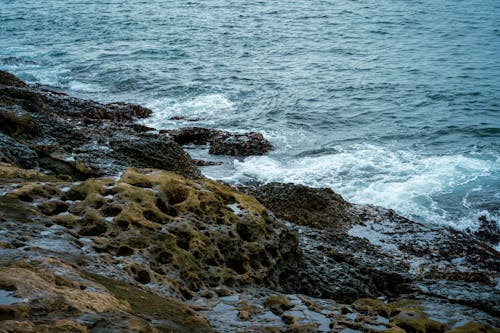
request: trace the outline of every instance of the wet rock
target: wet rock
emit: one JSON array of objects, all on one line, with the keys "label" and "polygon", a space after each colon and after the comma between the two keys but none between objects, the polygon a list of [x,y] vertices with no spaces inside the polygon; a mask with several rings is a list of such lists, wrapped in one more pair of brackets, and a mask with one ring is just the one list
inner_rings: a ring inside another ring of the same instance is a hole
[{"label": "wet rock", "polygon": [[12,101],[0,100],[0,131],[8,135],[18,139],[22,139],[31,138],[39,133],[39,128],[31,115],[21,109]]},{"label": "wet rock", "polygon": [[272,149],[271,143],[265,139],[261,133],[249,132],[250,133],[238,134],[232,134],[228,135],[225,133],[221,133],[215,136],[209,149],[209,153],[216,155],[246,156],[257,155],[263,155]]},{"label": "wet rock", "polygon": [[3,71],[0,70],[0,85],[10,86],[17,87],[26,87],[26,84],[15,76],[7,72]]},{"label": "wet rock", "polygon": [[500,329],[492,327],[488,325],[481,324],[474,322],[470,322],[458,327],[457,327],[451,330],[446,331],[446,333],[468,333],[477,332],[492,333],[496,333],[500,332]]},{"label": "wet rock", "polygon": [[37,154],[26,146],[18,142],[12,138],[0,132],[0,161],[13,164],[20,167],[30,169],[35,168],[39,165],[36,161]]},{"label": "wet rock", "polygon": [[66,202],[59,200],[49,200],[51,201],[47,201],[40,205],[38,207],[43,214],[49,216],[57,215],[61,213],[66,212],[68,209],[68,205]]},{"label": "wet rock", "polygon": [[[118,174],[130,166],[141,167],[155,167],[178,172],[186,177],[195,178],[202,177],[194,162],[176,143],[154,134],[144,134],[152,129],[136,123],[136,119],[148,117],[152,111],[148,109],[134,104],[118,103],[103,104],[93,101],[78,99],[56,91],[39,86],[29,86],[8,73],[2,72],[0,90],[0,130],[2,134],[0,158],[4,161],[25,167],[39,167],[45,172],[66,179],[85,179],[96,176]],[[30,148],[23,149],[15,143],[10,148],[4,134],[13,138]],[[26,150],[31,149],[37,152],[37,156]]]},{"label": "wet rock", "polygon": [[273,296],[269,296],[264,302],[264,306],[265,306],[271,310],[274,314],[279,315],[280,315],[285,311],[289,310],[293,308],[292,304],[288,298],[284,296],[280,296],[274,295]]},{"label": "wet rock", "polygon": [[[212,332],[207,323],[188,308],[175,300],[153,294],[130,285],[101,276],[82,272],[59,260],[51,258],[40,262],[28,264],[17,262],[11,263],[9,267],[0,267],[0,284],[10,284],[15,290],[16,294],[23,297],[22,303],[0,306],[0,328],[9,332],[112,332],[119,331],[152,332],[174,331],[179,332]],[[70,279],[80,282],[60,284],[57,272],[62,272]]]},{"label": "wet rock", "polygon": [[[140,284],[157,283],[166,279],[174,282],[178,295],[190,298],[194,293],[221,285],[232,286],[255,284],[272,285],[277,288],[287,288],[287,281],[281,276],[288,276],[300,267],[300,254],[297,236],[276,220],[268,216],[264,208],[254,199],[227,186],[208,180],[189,180],[173,173],[150,169],[142,170],[128,169],[117,182],[106,178],[95,178],[76,184],[64,184],[65,190],[60,190],[60,184],[40,183],[27,183],[11,192],[8,197],[30,206],[37,205],[38,210],[54,223],[94,242],[93,249],[101,254],[114,254],[124,261],[129,257],[143,257],[139,262],[126,265],[126,275]],[[234,203],[240,207],[240,214],[236,215],[230,207]],[[240,225],[245,225],[245,232],[241,231]],[[77,200],[67,201],[68,197]],[[112,211],[114,216],[108,217]]]},{"label": "wet rock", "polygon": [[196,159],[192,161],[194,162],[196,166],[207,166],[222,165],[223,163],[224,162],[212,161],[203,160]]},{"label": "wet rock", "polygon": [[184,121],[195,122],[200,121],[200,118],[187,118],[183,116],[173,116],[168,119],[174,121],[178,121],[182,120]]},{"label": "wet rock", "polygon": [[210,144],[209,153],[217,155],[245,156],[258,155],[263,155],[273,148],[271,143],[264,138],[261,133],[252,132],[240,134],[233,134],[226,131],[197,127],[186,127],[177,130],[163,131],[164,134],[168,134],[172,139],[180,144]]},{"label": "wet rock", "polygon": [[438,333],[443,332],[447,329],[444,325],[434,320],[427,318],[422,312],[414,310],[402,310],[395,316],[392,319],[393,324],[405,330],[406,332],[421,333],[433,332]]},{"label": "wet rock", "polygon": [[186,177],[194,179],[203,177],[200,171],[198,170],[189,156],[179,145],[172,141],[166,140],[161,140],[154,137],[143,136],[139,138],[132,138],[128,137],[120,138],[113,138],[110,142],[110,146],[113,150],[112,156],[121,161],[126,161],[128,165],[141,168],[156,168],[174,171]]},{"label": "wet rock", "polygon": [[274,182],[263,185],[254,185],[242,189],[246,192],[254,196],[262,203],[274,213],[277,217],[300,225],[322,229],[333,230],[345,229],[359,219],[349,211],[351,205],[347,202],[339,195],[327,188],[313,188],[301,185],[278,183]]},{"label": "wet rock", "polygon": [[480,226],[477,231],[473,232],[474,235],[483,241],[493,245],[500,243],[500,228],[497,221],[490,219],[485,215],[479,217]]}]

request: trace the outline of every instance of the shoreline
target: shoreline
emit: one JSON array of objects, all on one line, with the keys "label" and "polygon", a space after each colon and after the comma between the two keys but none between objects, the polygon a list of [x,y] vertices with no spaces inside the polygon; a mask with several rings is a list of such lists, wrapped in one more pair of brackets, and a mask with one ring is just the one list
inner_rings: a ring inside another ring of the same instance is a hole
[{"label": "shoreline", "polygon": [[[351,204],[330,190],[276,183],[235,188],[204,178],[195,163],[181,147],[178,142],[210,142],[231,155],[266,146],[264,138],[255,134],[207,133],[192,129],[180,139],[171,133],[150,134],[150,128],[136,123],[136,119],[148,117],[152,111],[140,106],[122,103],[101,104],[26,84],[8,73],[0,72],[0,159],[0,222],[4,231],[0,239],[0,289],[6,293],[6,304],[0,305],[1,321],[14,331],[23,325],[38,329],[68,325],[78,332],[91,331],[100,320],[111,331],[135,322],[144,331],[263,331],[272,327],[278,332],[341,332],[346,329],[370,332],[412,330],[443,332],[466,325],[498,332],[500,309],[499,270],[500,254],[485,242],[499,236],[495,229],[476,235],[414,222],[384,208]],[[151,300],[151,308],[137,300],[141,297]],[[173,306],[184,309],[176,314],[166,310]]]}]

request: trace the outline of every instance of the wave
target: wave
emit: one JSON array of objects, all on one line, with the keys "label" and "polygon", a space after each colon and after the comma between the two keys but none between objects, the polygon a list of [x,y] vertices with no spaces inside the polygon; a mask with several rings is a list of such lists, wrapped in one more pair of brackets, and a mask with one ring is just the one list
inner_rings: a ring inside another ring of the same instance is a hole
[{"label": "wave", "polygon": [[205,124],[217,124],[220,120],[225,118],[235,112],[235,105],[225,96],[221,94],[204,94],[191,99],[181,100],[170,98],[159,98],[145,105],[155,111],[152,117],[144,120],[144,124],[159,129],[163,129],[178,125],[178,122],[174,122],[170,120],[173,117],[182,117],[186,119],[198,119]]},{"label": "wave", "polygon": [[[243,182],[254,179],[264,182],[286,182],[297,183],[315,187],[329,187],[354,203],[375,205],[391,208],[402,214],[421,221],[450,226],[457,229],[476,228],[478,224],[478,217],[485,214],[499,222],[500,210],[494,202],[498,202],[500,175],[499,159],[487,160],[461,155],[425,156],[407,151],[392,151],[386,148],[374,145],[355,144],[345,148],[337,148],[338,153],[316,156],[311,156],[288,159],[281,159],[275,156],[251,157],[241,161],[234,161],[235,173],[224,180],[235,182]],[[489,198],[493,202],[477,202],[476,198],[479,191],[481,198]],[[472,204],[469,199],[471,192],[475,198]]]}]

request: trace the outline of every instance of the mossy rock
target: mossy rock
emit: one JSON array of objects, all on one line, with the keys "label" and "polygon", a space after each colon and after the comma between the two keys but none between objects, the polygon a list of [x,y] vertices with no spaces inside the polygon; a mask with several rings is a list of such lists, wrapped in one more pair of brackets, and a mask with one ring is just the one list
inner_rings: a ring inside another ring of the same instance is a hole
[{"label": "mossy rock", "polygon": [[141,315],[164,323],[160,330],[167,332],[172,331],[181,333],[186,332],[191,332],[195,333],[200,332],[214,332],[206,320],[198,316],[195,312],[185,305],[171,298],[163,297],[138,288],[129,284],[111,279],[100,275],[85,273],[86,277],[102,285],[108,289],[113,296],[130,304],[131,312],[136,315]]},{"label": "mossy rock", "polygon": [[263,303],[265,307],[269,308],[272,312],[278,315],[282,314],[285,311],[289,310],[293,308],[293,304],[291,302],[286,296],[282,295],[273,295],[266,298]]},{"label": "mossy rock", "polygon": [[226,185],[209,180],[190,180],[171,172],[151,169],[142,170],[131,168],[126,171],[120,179],[94,178],[79,182],[43,182],[26,181],[22,187],[13,190],[3,198],[34,208],[33,213],[46,216],[55,223],[70,229],[77,234],[95,240],[94,249],[120,258],[137,255],[145,259],[137,269],[127,271],[130,277],[141,283],[157,282],[165,280],[171,281],[181,297],[191,297],[192,293],[223,285],[228,286],[266,283],[266,286],[278,286],[284,270],[300,259],[297,235],[267,214],[265,208],[254,198],[236,191]]},{"label": "mossy rock", "polygon": [[8,181],[10,182],[14,180],[37,181],[57,181],[57,178],[47,175],[35,170],[29,169],[23,169],[8,163],[0,162],[0,181],[4,182]]},{"label": "mossy rock", "polygon": [[499,333],[500,329],[498,328],[483,324],[482,324],[475,322],[469,322],[464,325],[447,331],[445,332],[448,333]]},{"label": "mossy rock", "polygon": [[395,325],[399,327],[404,329],[408,333],[440,333],[445,331],[446,327],[442,324],[434,320],[427,318],[423,312],[416,310],[403,309],[395,317],[391,318],[391,322]]}]

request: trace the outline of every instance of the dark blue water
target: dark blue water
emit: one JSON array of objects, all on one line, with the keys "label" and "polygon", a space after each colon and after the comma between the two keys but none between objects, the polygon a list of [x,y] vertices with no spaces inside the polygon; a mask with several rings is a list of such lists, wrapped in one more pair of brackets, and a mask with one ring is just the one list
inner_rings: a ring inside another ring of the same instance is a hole
[{"label": "dark blue water", "polygon": [[187,124],[167,120],[174,115],[202,118],[198,125],[234,130],[258,130],[272,140],[277,149],[268,156],[235,160],[226,158],[226,166],[205,168],[206,175],[234,182],[254,178],[265,181],[290,181],[316,186],[329,186],[353,202],[382,205],[423,221],[448,224],[461,228],[474,224],[480,214],[499,219],[500,206],[500,2],[496,0],[459,1],[449,0],[269,1],[265,2],[229,1],[50,1],[0,0],[0,68],[13,72],[29,82],[39,82],[60,87],[80,96],[104,101],[123,100],[147,105],[157,113],[146,124],[167,128]]}]

